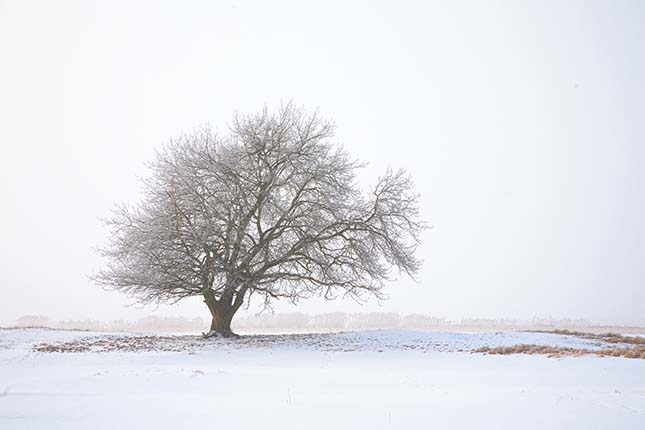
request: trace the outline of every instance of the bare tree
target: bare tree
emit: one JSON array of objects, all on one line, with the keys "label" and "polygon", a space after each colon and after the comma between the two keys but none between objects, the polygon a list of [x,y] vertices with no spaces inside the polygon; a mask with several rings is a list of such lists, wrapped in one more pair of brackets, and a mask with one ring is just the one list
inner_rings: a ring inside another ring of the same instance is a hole
[{"label": "bare tree", "polygon": [[107,224],[113,229],[109,241],[99,251],[107,260],[103,269],[93,276],[95,282],[127,293],[144,303],[167,301],[175,302],[190,296],[202,296],[212,316],[210,335],[232,336],[231,321],[238,308],[253,295],[260,296],[267,307],[272,300],[282,298],[294,301],[316,295],[331,299],[342,293],[360,300],[371,294],[380,297],[384,281],[390,279],[391,269],[413,276],[421,266],[414,254],[425,226],[418,218],[418,197],[413,191],[413,183],[404,171],[387,171],[369,192],[361,193],[354,174],[362,166],[331,140],[334,134],[334,124],[287,104],[274,114],[265,109],[260,114],[235,117],[227,136],[219,136],[206,128],[173,141],[157,154],[155,161],[150,164],[151,176],[143,182],[143,198],[138,204],[117,206]]}]

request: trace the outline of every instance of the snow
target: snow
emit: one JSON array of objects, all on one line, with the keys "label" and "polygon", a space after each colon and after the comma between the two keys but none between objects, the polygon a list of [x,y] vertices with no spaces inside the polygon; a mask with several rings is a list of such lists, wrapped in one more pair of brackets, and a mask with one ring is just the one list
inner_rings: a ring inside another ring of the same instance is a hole
[{"label": "snow", "polygon": [[177,337],[175,342],[183,348],[180,352],[105,352],[59,353],[33,352],[33,345],[105,337],[105,333],[27,329],[23,330],[0,330],[0,429],[79,429],[225,427],[236,429],[256,427],[289,429],[420,428],[556,429],[597,428],[634,429],[645,428],[645,360],[588,356],[555,359],[544,356],[513,355],[509,356],[473,354],[468,351],[483,346],[509,346],[523,343],[591,348],[603,347],[598,342],[546,333],[432,333],[381,331],[286,337],[269,342],[270,337],[246,337],[236,340],[202,340],[197,337]]}]

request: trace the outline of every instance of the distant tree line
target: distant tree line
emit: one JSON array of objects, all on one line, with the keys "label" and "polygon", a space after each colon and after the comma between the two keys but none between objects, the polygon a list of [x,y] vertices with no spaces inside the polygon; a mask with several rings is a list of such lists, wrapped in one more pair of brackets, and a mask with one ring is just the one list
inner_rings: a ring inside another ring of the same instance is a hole
[{"label": "distant tree line", "polygon": [[[337,312],[318,314],[308,314],[300,312],[268,313],[241,316],[234,322],[235,329],[248,333],[309,332],[392,329],[401,330],[481,331],[494,330],[563,329],[578,329],[585,328],[590,330],[623,332],[627,330],[633,333],[645,333],[645,328],[595,325],[583,319],[560,319],[536,318],[526,321],[503,319],[463,319],[459,321],[451,321],[444,318],[423,314],[407,314],[403,315],[393,312],[349,313]],[[55,320],[39,315],[27,315],[19,318],[13,326],[18,327],[43,327],[72,330],[173,333],[193,333],[207,321],[202,318],[166,317],[150,316],[133,321],[123,320],[106,321],[90,320]]]}]

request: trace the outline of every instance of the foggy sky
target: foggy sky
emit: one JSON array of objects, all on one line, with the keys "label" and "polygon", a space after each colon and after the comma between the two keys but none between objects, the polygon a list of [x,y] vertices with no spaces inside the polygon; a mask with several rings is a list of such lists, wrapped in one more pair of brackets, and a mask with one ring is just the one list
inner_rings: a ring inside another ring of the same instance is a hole
[{"label": "foggy sky", "polygon": [[[388,166],[406,168],[414,177],[422,197],[422,215],[434,228],[426,232],[420,254],[426,261],[417,283],[405,278],[386,286],[391,300],[361,306],[349,301],[303,302],[299,308],[278,304],[275,310],[421,312],[448,318],[479,317],[529,319],[533,317],[583,318],[598,322],[645,324],[645,162],[645,3],[640,1],[426,2],[98,2],[0,1],[0,231],[1,287],[0,323],[8,323],[25,314],[44,314],[56,318],[134,319],[154,311],[154,307],[123,307],[132,301],[119,293],[103,291],[86,280],[99,263],[93,248],[101,244],[107,233],[99,219],[117,202],[137,199],[138,181],[156,148],[175,136],[207,122],[224,131],[235,109],[249,113],[290,99],[337,121],[337,139],[354,155],[371,164],[360,176],[366,185]],[[198,299],[179,306],[158,308],[159,315],[207,316],[207,312]]]}]

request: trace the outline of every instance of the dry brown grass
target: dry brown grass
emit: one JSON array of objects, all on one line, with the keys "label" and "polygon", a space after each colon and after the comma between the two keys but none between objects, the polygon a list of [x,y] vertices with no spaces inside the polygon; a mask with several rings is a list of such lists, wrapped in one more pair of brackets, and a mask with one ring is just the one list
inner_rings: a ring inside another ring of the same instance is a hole
[{"label": "dry brown grass", "polygon": [[528,332],[550,333],[573,336],[585,339],[604,341],[604,342],[616,344],[645,345],[645,337],[631,336],[627,336],[611,332],[598,334],[594,333],[565,330],[552,330],[548,331],[544,330],[533,330]]},{"label": "dry brown grass", "polygon": [[483,347],[474,350],[471,352],[498,355],[523,354],[539,354],[546,355],[553,358],[558,358],[566,356],[578,356],[592,354],[599,356],[622,357],[626,358],[645,359],[645,347],[623,348],[610,348],[595,350],[577,348],[522,344],[508,347]]},{"label": "dry brown grass", "polygon": [[506,347],[481,347],[472,351],[476,353],[480,353],[498,355],[525,354],[537,354],[546,355],[550,357],[575,356],[584,355],[593,352],[589,350],[566,347],[558,347],[541,345],[527,344],[522,344]]},{"label": "dry brown grass", "polygon": [[628,345],[630,346],[617,347],[613,348],[608,346],[600,349],[591,349],[534,345],[519,345],[508,347],[485,347],[474,350],[473,352],[507,355],[512,354],[542,354],[552,357],[577,356],[591,354],[601,356],[622,357],[626,358],[645,359],[645,338],[632,336],[626,336],[616,333],[611,332],[607,333],[593,333],[565,330],[534,330],[529,332],[549,333],[576,337],[589,340],[595,340],[601,343],[617,345]]}]

